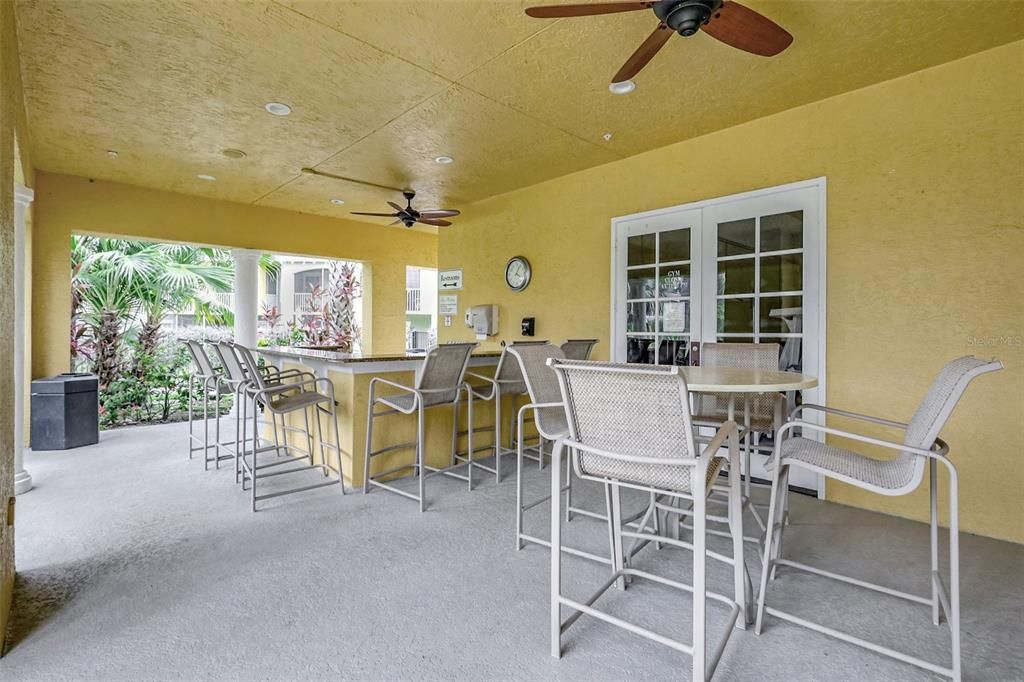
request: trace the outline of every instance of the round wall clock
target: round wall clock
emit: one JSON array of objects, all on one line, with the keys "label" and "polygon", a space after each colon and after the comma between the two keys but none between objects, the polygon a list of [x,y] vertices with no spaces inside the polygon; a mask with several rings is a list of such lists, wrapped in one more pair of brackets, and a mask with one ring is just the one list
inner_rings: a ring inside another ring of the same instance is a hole
[{"label": "round wall clock", "polygon": [[531,280],[532,274],[530,263],[525,257],[519,256],[515,256],[509,260],[505,268],[505,280],[508,287],[514,291],[522,291],[528,286]]}]

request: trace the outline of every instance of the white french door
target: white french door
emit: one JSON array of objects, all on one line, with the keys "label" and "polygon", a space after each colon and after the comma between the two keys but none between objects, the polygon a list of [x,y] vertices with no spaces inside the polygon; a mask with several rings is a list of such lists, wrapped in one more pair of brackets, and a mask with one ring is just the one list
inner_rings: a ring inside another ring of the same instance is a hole
[{"label": "white french door", "polygon": [[[614,219],[612,223],[612,356],[615,361],[651,364],[691,365],[691,353],[703,342],[777,343],[780,348],[779,368],[817,376],[820,387],[789,396],[791,408],[802,402],[824,402],[824,297],[825,179],[819,179]],[[790,484],[822,492],[819,476],[794,470]],[[755,477],[770,478],[763,467],[764,457],[756,457],[753,466]]]}]

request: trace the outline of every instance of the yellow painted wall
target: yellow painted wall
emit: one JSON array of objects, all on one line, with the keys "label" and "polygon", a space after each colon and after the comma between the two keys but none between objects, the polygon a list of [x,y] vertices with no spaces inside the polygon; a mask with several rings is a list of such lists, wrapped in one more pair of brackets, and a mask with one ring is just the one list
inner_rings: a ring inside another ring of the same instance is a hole
[{"label": "yellow painted wall", "polygon": [[14,267],[14,182],[32,186],[34,175],[28,153],[28,136],[19,65],[13,3],[3,2],[0,6],[0,652],[2,654],[14,582],[14,528],[8,524],[7,501],[13,494],[13,450],[14,400],[13,371],[14,337],[12,330],[15,297],[13,271]]},{"label": "yellow painted wall", "polygon": [[[917,73],[480,202],[440,236],[439,266],[464,268],[466,287],[460,294],[459,306],[496,302],[501,308],[501,339],[517,339],[520,317],[537,316],[537,338],[598,337],[606,342],[595,349],[596,358],[609,355],[610,218],[824,175],[828,182],[827,382],[829,404],[908,420],[938,369],[948,360],[967,353],[1001,358],[1007,370],[981,379],[969,391],[944,432],[961,475],[961,525],[969,531],[1024,543],[1024,461],[1020,445],[1024,438],[1024,170],[1024,42],[1018,42]],[[927,488],[903,499],[879,498],[830,482],[829,499],[919,519],[927,518]],[[503,285],[503,268],[509,256],[525,254],[533,265],[534,281],[524,293],[512,293]],[[453,328],[439,328],[442,341],[469,339],[473,334],[456,319]]]},{"label": "yellow painted wall", "polygon": [[37,179],[33,236],[33,377],[67,370],[69,362],[67,337],[70,308],[69,238],[72,231],[243,248],[364,261],[368,280],[364,337],[371,352],[388,353],[405,351],[405,268],[407,264],[436,264],[436,236],[428,233],[298,213],[277,209],[188,196],[83,178],[39,172]]}]

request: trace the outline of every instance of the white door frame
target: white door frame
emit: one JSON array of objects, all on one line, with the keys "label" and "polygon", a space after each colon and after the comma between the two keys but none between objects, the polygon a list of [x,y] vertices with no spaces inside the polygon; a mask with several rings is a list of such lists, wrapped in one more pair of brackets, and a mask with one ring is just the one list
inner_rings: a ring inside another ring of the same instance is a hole
[{"label": "white door frame", "polygon": [[[826,392],[827,360],[826,355],[827,320],[827,260],[826,256],[827,236],[827,187],[826,176],[673,206],[611,218],[610,334],[611,344],[610,358],[614,361],[625,361],[625,319],[624,298],[620,291],[625,275],[625,259],[619,257],[620,239],[622,232],[639,221],[655,223],[667,222],[680,213],[709,208],[720,208],[729,204],[802,189],[816,190],[818,219],[809,234],[809,243],[804,243],[806,277],[817,279],[816,298],[817,328],[815,332],[816,353],[818,358],[818,386],[814,391],[814,401],[827,405]],[[824,499],[825,493],[824,476],[818,476],[818,497]],[[815,412],[809,412],[802,418],[823,423],[823,416]],[[692,330],[694,340],[699,339],[700,330]],[[701,285],[699,278],[696,283],[698,293]],[[698,301],[695,291],[690,300]],[[695,264],[698,259],[692,255],[691,262]]]}]

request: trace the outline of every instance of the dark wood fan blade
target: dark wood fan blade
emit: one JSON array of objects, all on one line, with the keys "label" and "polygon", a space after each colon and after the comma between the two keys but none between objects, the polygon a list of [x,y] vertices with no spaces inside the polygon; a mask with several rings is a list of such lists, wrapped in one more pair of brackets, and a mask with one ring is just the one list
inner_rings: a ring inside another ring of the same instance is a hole
[{"label": "dark wood fan blade", "polygon": [[436,226],[449,226],[453,224],[449,221],[440,219],[435,219],[423,218],[421,217],[417,222],[429,225]]},{"label": "dark wood fan blade", "polygon": [[629,80],[641,71],[664,45],[674,33],[665,23],[660,23],[654,31],[629,58],[615,75],[612,80],[613,83]]},{"label": "dark wood fan blade", "polygon": [[706,25],[702,26],[702,30],[718,40],[731,46],[760,56],[775,56],[787,48],[793,41],[793,36],[768,18],[736,2],[728,1],[714,14]]},{"label": "dark wood fan blade", "polygon": [[405,210],[404,208],[397,204],[391,201],[387,201],[388,205],[390,206],[398,212],[400,213]]},{"label": "dark wood fan blade", "polygon": [[424,218],[439,218],[454,217],[460,215],[460,211],[452,209],[434,209],[430,210],[419,211],[420,216]]},{"label": "dark wood fan blade", "polygon": [[395,217],[399,214],[384,213],[362,212],[356,212],[354,211],[349,214],[358,215],[370,216],[385,217]]},{"label": "dark wood fan blade", "polygon": [[648,2],[620,2],[589,4],[539,6],[525,9],[525,13],[529,16],[536,18],[556,18],[589,16],[625,12],[647,9],[655,3],[647,1]]}]

